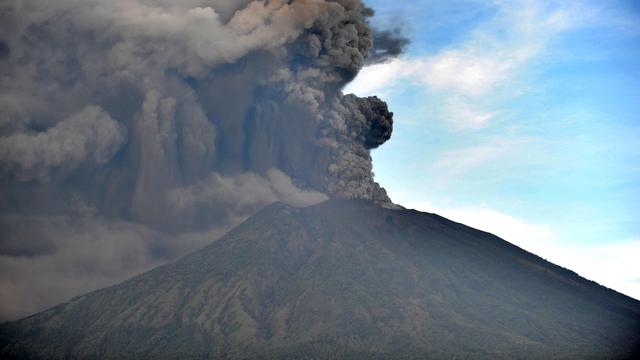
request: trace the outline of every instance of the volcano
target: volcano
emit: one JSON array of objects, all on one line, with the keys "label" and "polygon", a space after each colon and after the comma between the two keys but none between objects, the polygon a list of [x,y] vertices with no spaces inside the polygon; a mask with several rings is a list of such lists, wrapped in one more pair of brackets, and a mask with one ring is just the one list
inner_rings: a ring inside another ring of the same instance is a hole
[{"label": "volcano", "polygon": [[278,203],[267,207],[218,240],[176,262],[153,269],[120,284],[84,295],[36,315],[0,326],[0,357],[12,359],[127,359],[428,359],[451,358],[523,359],[530,358],[632,358],[638,355],[640,340],[640,302],[599,285],[521,249],[493,235],[451,221],[437,215],[404,209],[390,209],[360,200],[331,200],[311,207],[297,208]]}]

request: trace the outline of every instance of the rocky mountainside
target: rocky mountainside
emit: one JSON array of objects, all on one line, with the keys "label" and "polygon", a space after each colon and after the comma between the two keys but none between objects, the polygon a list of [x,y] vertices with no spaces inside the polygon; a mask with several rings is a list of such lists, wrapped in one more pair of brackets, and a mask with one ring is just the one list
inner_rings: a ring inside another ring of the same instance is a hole
[{"label": "rocky mountainside", "polygon": [[30,317],[0,326],[0,358],[156,359],[414,359],[463,358],[509,359],[541,358],[630,358],[640,353],[640,302],[594,283],[493,236],[434,215],[410,210],[391,210],[363,201],[331,200],[320,205],[299,209],[280,204],[271,205],[217,241],[171,264],[160,267],[115,286],[96,291]]}]

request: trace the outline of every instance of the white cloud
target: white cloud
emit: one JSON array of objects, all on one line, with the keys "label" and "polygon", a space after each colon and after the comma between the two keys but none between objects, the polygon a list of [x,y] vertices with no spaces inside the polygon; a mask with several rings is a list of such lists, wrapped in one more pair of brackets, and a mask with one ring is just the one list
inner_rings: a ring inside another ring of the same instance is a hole
[{"label": "white cloud", "polygon": [[411,61],[404,59],[397,58],[388,62],[370,65],[363,68],[358,75],[344,90],[345,93],[353,93],[359,95],[370,95],[375,94],[382,95],[388,93],[391,88],[398,86],[403,82],[407,81],[415,70],[411,66]]},{"label": "white cloud", "polygon": [[439,187],[447,185],[452,180],[461,178],[472,172],[480,169],[485,170],[487,166],[517,155],[530,144],[531,140],[526,138],[505,140],[494,138],[481,145],[476,145],[444,151],[434,162],[429,164],[430,171],[434,180],[435,186]]},{"label": "white cloud", "polygon": [[453,127],[457,129],[472,128],[481,128],[486,126],[497,114],[497,112],[483,109],[481,105],[476,105],[469,98],[455,97],[445,100],[443,114],[450,122]]},{"label": "white cloud", "polygon": [[444,51],[430,57],[414,59],[395,59],[390,62],[368,66],[363,69],[353,82],[346,87],[345,92],[350,92],[360,95],[367,95],[388,91],[389,86],[393,87],[409,83],[419,84],[428,87],[430,90],[475,97],[485,95],[512,77],[517,69],[538,51],[532,44],[507,45],[515,47],[502,49],[495,46],[485,48],[483,44],[471,44],[464,48]]},{"label": "white cloud", "polygon": [[425,57],[395,59],[386,63],[372,65],[364,68],[354,81],[345,88],[345,92],[352,92],[359,95],[367,95],[378,94],[384,96],[391,90],[410,84],[422,86],[432,98],[442,96],[445,100],[437,113],[455,129],[475,129],[487,126],[496,114],[495,107],[500,104],[493,104],[485,99],[494,97],[502,90],[508,87],[508,97],[521,92],[512,82],[529,69],[532,61],[544,55],[546,45],[554,36],[583,23],[574,19],[574,15],[584,15],[588,13],[587,8],[576,6],[557,6],[551,11],[539,2],[527,1],[510,2],[497,2],[500,9],[495,17],[487,21],[471,33],[467,41]]},{"label": "white cloud", "polygon": [[422,83],[437,91],[450,91],[456,94],[471,96],[482,96],[493,90],[499,85],[511,78],[516,70],[520,67],[538,51],[535,45],[526,43],[522,44],[500,44],[493,46],[489,44],[474,43],[466,46],[461,49],[449,50],[439,53],[437,56],[420,61],[418,75]]},{"label": "white cloud", "polygon": [[617,243],[599,244],[590,244],[568,243],[560,240],[552,227],[542,224],[532,224],[517,218],[484,206],[454,207],[440,207],[425,201],[400,201],[405,207],[428,212],[436,213],[447,218],[496,235],[526,250],[544,258],[556,264],[577,272],[581,276],[640,300],[640,267],[636,265],[640,257],[640,239],[633,239]]}]

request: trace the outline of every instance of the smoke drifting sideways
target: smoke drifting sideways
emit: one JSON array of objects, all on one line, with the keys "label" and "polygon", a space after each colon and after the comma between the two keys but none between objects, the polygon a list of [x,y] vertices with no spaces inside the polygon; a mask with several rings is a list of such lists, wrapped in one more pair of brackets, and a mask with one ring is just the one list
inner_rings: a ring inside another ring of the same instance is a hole
[{"label": "smoke drifting sideways", "polygon": [[[333,197],[365,199],[392,207],[384,189],[374,181],[370,151],[390,139],[393,115],[382,100],[345,95],[340,91],[368,60],[397,54],[398,48],[377,50],[368,19],[374,13],[358,0],[189,0],[177,2],[166,0],[27,0],[0,2],[0,320],[13,319],[43,309],[81,293],[117,282],[208,243],[264,206],[277,201],[305,207]],[[385,47],[394,42],[383,34]]]},{"label": "smoke drifting sideways", "polygon": [[400,28],[392,28],[394,29],[374,32],[374,42],[375,46],[372,49],[367,59],[367,63],[376,63],[385,62],[404,53],[411,41],[406,37],[404,37]]}]

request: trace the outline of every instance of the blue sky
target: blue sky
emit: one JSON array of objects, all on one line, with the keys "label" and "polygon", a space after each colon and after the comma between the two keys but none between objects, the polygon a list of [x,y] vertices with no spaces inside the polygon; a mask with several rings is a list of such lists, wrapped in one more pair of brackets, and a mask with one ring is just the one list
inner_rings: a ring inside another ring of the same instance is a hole
[{"label": "blue sky", "polygon": [[386,188],[394,201],[408,207],[434,212],[498,235],[545,258],[635,298],[640,298],[640,183],[640,4],[634,1],[414,1],[410,3],[374,0],[367,3],[378,12],[372,23],[382,28],[398,26],[413,40],[406,54],[390,62],[369,66],[344,90],[361,95],[377,95],[386,100],[396,117],[392,140],[373,152],[375,177]]}]

